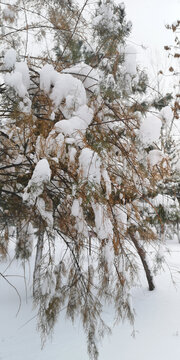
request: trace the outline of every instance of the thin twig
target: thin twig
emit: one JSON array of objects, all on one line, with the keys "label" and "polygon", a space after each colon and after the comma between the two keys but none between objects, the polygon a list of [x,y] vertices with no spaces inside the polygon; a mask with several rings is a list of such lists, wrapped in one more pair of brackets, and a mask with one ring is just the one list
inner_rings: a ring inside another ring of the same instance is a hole
[{"label": "thin twig", "polygon": [[19,304],[18,309],[16,314],[16,318],[18,316],[21,306],[21,297],[17,289],[7,278],[7,277],[0,272],[0,276],[13,288],[18,296],[19,300]]}]

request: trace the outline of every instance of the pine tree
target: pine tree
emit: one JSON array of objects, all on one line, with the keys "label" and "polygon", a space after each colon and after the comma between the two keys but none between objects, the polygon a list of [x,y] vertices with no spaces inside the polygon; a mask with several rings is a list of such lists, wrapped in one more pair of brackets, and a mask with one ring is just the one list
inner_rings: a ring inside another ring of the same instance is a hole
[{"label": "pine tree", "polygon": [[[33,299],[38,308],[38,326],[42,335],[42,341],[51,332],[60,311],[65,307],[67,315],[72,321],[80,316],[87,337],[89,354],[92,359],[98,358],[97,338],[110,331],[103,320],[103,305],[107,301],[115,307],[116,319],[128,318],[132,324],[134,315],[131,303],[131,288],[139,282],[139,260],[142,264],[148,281],[149,290],[154,290],[154,285],[151,270],[146,259],[146,248],[148,243],[156,241],[157,237],[149,220],[149,213],[144,208],[145,203],[155,212],[150,200],[158,193],[157,182],[167,175],[168,167],[164,167],[164,157],[151,147],[160,137],[161,121],[145,109],[141,103],[141,97],[146,88],[147,76],[142,72],[136,71],[133,50],[127,47],[126,41],[131,29],[131,23],[126,20],[124,3],[117,5],[111,0],[99,1],[94,13],[91,28],[81,13],[88,1],[81,10],[71,1],[39,1],[35,4],[31,1],[18,1],[12,6],[0,5],[4,23],[0,40],[3,53],[1,72],[5,73],[4,81],[1,85],[1,107],[0,192],[1,196],[0,213],[1,239],[0,244],[4,256],[8,251],[8,240],[13,229],[16,234],[16,243],[15,254],[17,259],[29,260],[35,248],[35,264],[33,276]],[[32,38],[40,43],[35,55],[31,53]],[[157,127],[156,133],[149,133],[148,125],[154,123]],[[19,21],[23,13],[25,21],[23,25]],[[156,151],[156,160],[152,162],[152,153]],[[9,24],[13,24],[12,31]]]}]

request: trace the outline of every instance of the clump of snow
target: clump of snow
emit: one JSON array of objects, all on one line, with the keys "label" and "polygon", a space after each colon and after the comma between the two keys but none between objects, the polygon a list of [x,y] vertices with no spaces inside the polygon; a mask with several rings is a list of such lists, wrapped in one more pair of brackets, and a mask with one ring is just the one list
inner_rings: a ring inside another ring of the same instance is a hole
[{"label": "clump of snow", "polygon": [[10,74],[6,74],[5,79],[5,83],[9,86],[13,88],[20,97],[24,98],[28,94],[27,91],[30,85],[30,81],[29,70],[26,62],[16,62],[15,65],[15,69]]},{"label": "clump of snow", "polygon": [[30,78],[29,71],[26,61],[24,62],[16,62],[15,65],[15,72],[20,72],[18,73],[22,74],[22,81],[24,85],[26,88],[27,89],[29,88],[30,84]]},{"label": "clump of snow", "polygon": [[72,108],[76,110],[82,105],[86,104],[86,95],[84,87],[81,81],[68,74],[59,74],[58,78],[54,85],[50,98],[53,100],[54,104],[58,107],[61,103],[63,99],[68,99],[68,100],[67,104],[68,108]]},{"label": "clump of snow", "polygon": [[43,67],[40,71],[40,86],[41,90],[42,90],[47,94],[49,93],[51,88],[56,80],[56,72],[51,64],[47,64],[43,66]]},{"label": "clump of snow", "polygon": [[11,74],[7,74],[5,77],[5,83],[10,87],[14,88],[14,89],[18,95],[18,96],[23,98],[24,97],[27,95],[27,90],[23,83],[22,76],[22,74],[18,72],[12,72]]},{"label": "clump of snow", "polygon": [[75,78],[69,74],[61,74],[54,70],[52,65],[47,64],[40,70],[40,87],[45,93],[50,94],[50,97],[57,109],[60,106],[63,100],[66,100],[66,104],[67,108],[71,109],[76,110],[82,105],[86,105],[86,93],[83,85],[81,81]]},{"label": "clump of snow", "polygon": [[[93,118],[93,110],[88,107],[87,105],[82,105],[84,106],[80,106],[76,113],[75,111],[73,116],[68,120],[64,119],[59,121],[55,124],[53,131],[57,132],[62,133],[66,136],[68,136],[75,140],[72,141],[75,142],[75,141],[80,145],[82,138],[88,126],[91,122]],[[69,141],[66,142],[69,143]]]},{"label": "clump of snow", "polygon": [[156,165],[162,161],[164,157],[162,151],[155,149],[153,150],[152,150],[148,153],[148,157],[147,157],[149,162],[150,162],[151,167],[152,166]]},{"label": "clump of snow", "polygon": [[41,159],[37,164],[34,170],[31,178],[28,183],[27,187],[24,189],[23,200],[24,201],[28,201],[33,206],[38,196],[42,194],[44,189],[44,185],[50,181],[51,175],[51,169],[50,169],[48,161],[45,159]]},{"label": "clump of snow", "polygon": [[50,116],[50,120],[54,121],[55,119],[55,112],[53,111]]},{"label": "clump of snow", "polygon": [[[69,74],[61,74],[54,70],[52,65],[47,64],[40,70],[40,87],[43,91],[49,95],[57,109],[60,106],[64,106],[62,111],[66,113],[65,117],[68,118],[61,120],[55,124],[54,128],[49,135],[47,141],[52,143],[52,138],[55,139],[55,133],[61,133],[69,138],[66,142],[69,144],[75,142],[80,145],[82,141],[82,137],[93,118],[93,110],[89,108],[86,104],[86,94],[85,89],[82,82],[78,79]],[[65,106],[60,104],[65,100]]]},{"label": "clump of snow", "polygon": [[75,217],[79,215],[80,210],[80,206],[82,202],[82,199],[74,199],[71,210],[71,214]]},{"label": "clump of snow", "polygon": [[[55,85],[55,84],[59,79],[59,77],[61,74],[55,70],[53,66],[49,64],[45,64],[40,71],[40,86],[41,90],[42,90],[47,94],[49,94],[51,90],[52,90]],[[61,93],[63,92],[63,88],[64,84],[62,84],[62,89],[60,95],[63,99],[63,97]]]},{"label": "clump of snow", "polygon": [[73,137],[66,137],[65,139],[65,143],[71,145],[75,143],[75,141]]},{"label": "clump of snow", "polygon": [[100,158],[97,153],[88,148],[83,148],[79,157],[79,173],[81,178],[84,179],[88,180],[88,182],[99,184],[100,184],[101,176],[100,165],[101,167],[101,162]]},{"label": "clump of snow", "polygon": [[141,140],[145,145],[149,145],[153,143],[154,142],[158,141],[158,140],[160,136],[161,128],[162,124],[161,120],[157,117],[151,114],[148,114],[143,120],[141,124],[139,132]]},{"label": "clump of snow", "polygon": [[76,76],[82,81],[85,88],[92,91],[96,91],[98,90],[99,76],[98,71],[95,69],[88,65],[83,62],[80,63],[75,65],[69,68],[63,70],[63,73],[68,73]]},{"label": "clump of snow", "polygon": [[93,110],[86,105],[82,105],[84,106],[79,107],[77,111],[75,113],[76,117],[77,116],[85,122],[87,126],[92,122],[93,116],[94,115]]},{"label": "clump of snow", "polygon": [[69,154],[69,163],[71,164],[75,162],[75,157],[77,152],[76,148],[71,146],[68,152]]},{"label": "clump of snow", "polygon": [[71,136],[76,135],[77,131],[85,131],[87,126],[86,125],[84,121],[78,117],[76,116],[74,116],[68,120],[61,120],[55,124],[55,128],[54,126],[55,131],[61,132],[65,135]]},{"label": "clump of snow", "polygon": [[169,207],[172,206],[177,206],[175,207],[179,208],[179,203],[177,199],[176,198],[174,199],[171,197],[167,195],[163,195],[159,194],[155,197],[154,196],[153,203],[156,207],[157,206],[161,205],[168,210]]},{"label": "clump of snow", "polygon": [[10,69],[11,69],[15,66],[16,60],[16,55],[17,57],[16,51],[12,48],[8,50],[7,50],[4,57],[4,62],[5,68],[9,70]]},{"label": "clump of snow", "polygon": [[41,182],[46,183],[50,181],[51,173],[51,172],[48,161],[45,159],[41,159],[37,164],[34,170],[31,180],[35,183]]}]

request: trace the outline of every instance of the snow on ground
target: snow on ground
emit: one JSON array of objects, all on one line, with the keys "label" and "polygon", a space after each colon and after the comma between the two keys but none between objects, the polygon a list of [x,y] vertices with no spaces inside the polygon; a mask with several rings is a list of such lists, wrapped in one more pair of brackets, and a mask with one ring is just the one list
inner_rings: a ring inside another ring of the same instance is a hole
[{"label": "snow on ground", "polygon": [[[169,242],[167,246],[171,253],[166,252],[166,264],[163,271],[156,277],[156,290],[152,292],[148,291],[145,279],[142,275],[142,288],[136,288],[133,292],[133,302],[136,313],[136,319],[134,328],[135,338],[132,335],[133,330],[127,322],[118,325],[114,327],[112,336],[104,338],[103,342],[99,346],[100,353],[99,360],[119,359],[126,360],[167,360],[171,359],[176,360],[180,360],[180,249],[180,245],[174,242]],[[88,356],[86,352],[86,341],[80,323],[77,321],[73,327],[69,321],[65,321],[62,314],[56,326],[53,338],[49,339],[44,349],[41,351],[39,334],[36,331],[36,310],[32,310],[32,303],[29,294],[26,302],[23,277],[19,277],[9,276],[7,279],[15,285],[20,293],[22,298],[21,309],[16,317],[16,313],[18,309],[19,302],[16,292],[0,277],[0,284],[1,293],[0,298],[0,360],[30,360],[34,359],[39,360],[73,360],[88,360]],[[16,263],[14,261],[5,274],[23,276],[22,267]],[[106,308],[105,313],[105,317],[108,324],[112,324],[112,314],[111,309]],[[0,263],[0,272],[3,273],[7,265],[8,264]],[[26,271],[27,281],[28,283],[29,270],[27,266]],[[172,282],[172,276],[175,283]]]}]

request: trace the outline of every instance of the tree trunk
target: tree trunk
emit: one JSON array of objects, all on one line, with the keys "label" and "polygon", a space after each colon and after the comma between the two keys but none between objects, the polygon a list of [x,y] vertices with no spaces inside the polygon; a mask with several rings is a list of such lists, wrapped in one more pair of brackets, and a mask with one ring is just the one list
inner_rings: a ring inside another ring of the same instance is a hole
[{"label": "tree trunk", "polygon": [[146,253],[144,249],[142,248],[141,247],[138,242],[134,235],[130,230],[129,232],[130,236],[133,243],[137,251],[142,263],[146,276],[149,288],[150,292],[151,291],[155,289],[155,285],[154,284],[152,275],[147,262],[146,259]]}]

